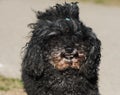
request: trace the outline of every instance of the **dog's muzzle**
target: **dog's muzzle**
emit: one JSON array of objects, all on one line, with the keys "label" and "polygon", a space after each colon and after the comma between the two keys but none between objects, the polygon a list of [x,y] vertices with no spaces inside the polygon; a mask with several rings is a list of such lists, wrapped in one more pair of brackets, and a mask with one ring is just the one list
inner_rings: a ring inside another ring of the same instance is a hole
[{"label": "dog's muzzle", "polygon": [[59,70],[64,70],[68,68],[79,69],[82,64],[86,59],[86,54],[84,52],[78,51],[76,50],[78,49],[74,49],[70,48],[69,49],[65,49],[65,50],[58,54],[53,55],[51,62],[54,67]]}]

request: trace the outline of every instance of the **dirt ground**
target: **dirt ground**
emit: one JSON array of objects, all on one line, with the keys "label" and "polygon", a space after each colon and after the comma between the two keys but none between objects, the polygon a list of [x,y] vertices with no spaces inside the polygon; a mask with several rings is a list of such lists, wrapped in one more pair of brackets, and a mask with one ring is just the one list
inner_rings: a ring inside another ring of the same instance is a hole
[{"label": "dirt ground", "polygon": [[26,95],[26,93],[22,90],[24,89],[14,89],[16,90],[12,90],[5,92],[6,91],[2,91],[1,90],[0,95]]}]

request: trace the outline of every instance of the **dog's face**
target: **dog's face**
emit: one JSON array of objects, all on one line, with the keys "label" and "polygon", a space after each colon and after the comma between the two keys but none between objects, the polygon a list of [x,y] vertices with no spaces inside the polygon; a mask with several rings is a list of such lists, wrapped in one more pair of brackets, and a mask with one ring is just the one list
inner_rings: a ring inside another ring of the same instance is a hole
[{"label": "dog's face", "polygon": [[68,69],[80,69],[83,64],[85,64],[86,60],[88,56],[89,50],[90,52],[91,47],[90,43],[87,40],[89,39],[84,39],[83,36],[79,37],[73,34],[71,35],[59,35],[51,37],[47,40],[46,47],[44,51],[46,51],[46,53],[45,57],[47,57],[49,62],[47,62],[51,64],[52,67],[53,65],[55,69],[62,71]]}]

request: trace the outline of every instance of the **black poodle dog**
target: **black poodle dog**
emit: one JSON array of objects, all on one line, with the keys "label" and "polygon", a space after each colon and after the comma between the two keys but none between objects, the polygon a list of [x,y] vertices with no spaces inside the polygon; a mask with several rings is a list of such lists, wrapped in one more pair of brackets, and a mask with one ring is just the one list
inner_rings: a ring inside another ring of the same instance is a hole
[{"label": "black poodle dog", "polygon": [[24,87],[28,95],[101,95],[99,94],[98,85],[98,69],[100,61],[101,54],[100,51],[101,42],[100,41],[93,32],[91,28],[86,26],[80,21],[79,16],[79,9],[77,3],[67,3],[63,4],[58,4],[55,6],[48,9],[44,12],[36,12],[37,16],[38,19],[36,23],[29,24],[32,28],[33,29],[31,38],[29,42],[28,42],[26,46],[25,53],[22,65],[22,78],[24,85]]}]

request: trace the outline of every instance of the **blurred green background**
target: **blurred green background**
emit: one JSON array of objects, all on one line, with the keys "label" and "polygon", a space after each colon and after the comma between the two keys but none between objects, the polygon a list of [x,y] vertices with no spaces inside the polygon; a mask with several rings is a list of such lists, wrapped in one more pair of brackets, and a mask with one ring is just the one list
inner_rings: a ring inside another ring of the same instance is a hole
[{"label": "blurred green background", "polygon": [[[120,4],[120,0],[78,0],[76,1],[83,2],[89,2],[98,4],[111,5],[115,5],[119,6]],[[71,0],[74,1],[76,0]]]}]

